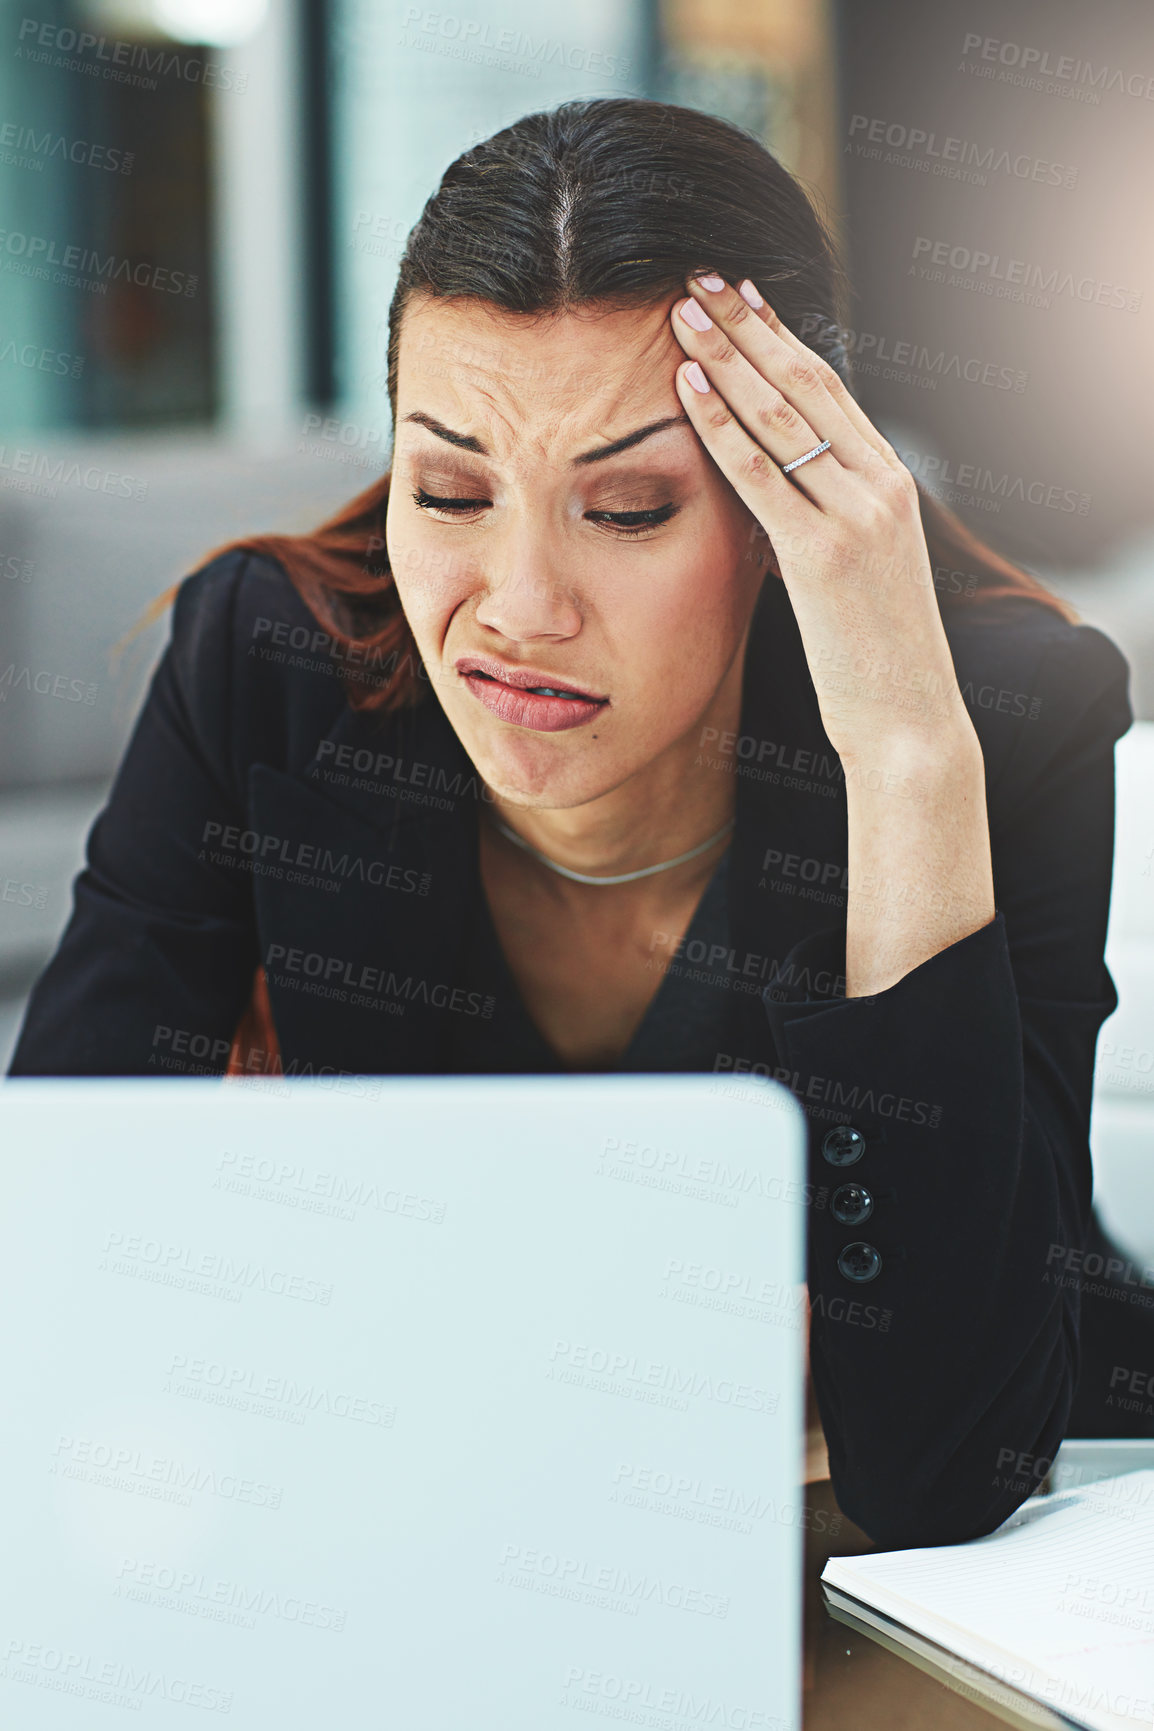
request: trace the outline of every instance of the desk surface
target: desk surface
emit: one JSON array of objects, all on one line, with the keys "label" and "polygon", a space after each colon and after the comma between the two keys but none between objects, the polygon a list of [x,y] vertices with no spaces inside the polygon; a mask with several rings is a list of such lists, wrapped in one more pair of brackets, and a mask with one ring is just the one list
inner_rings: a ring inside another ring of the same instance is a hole
[{"label": "desk surface", "polygon": [[876,1549],[860,1529],[845,1520],[833,1537],[828,1529],[838,1509],[829,1480],[808,1485],[805,1505],[810,1512],[805,1551],[805,1592],[804,1731],[953,1731],[1004,1731],[1007,1720],[924,1672],[911,1661],[892,1652],[881,1643],[840,1623],[826,1610],[819,1578],[828,1557],[857,1555]]},{"label": "desk surface", "polygon": [[[891,1652],[885,1634],[872,1635],[838,1621],[827,1609],[819,1577],[829,1556],[857,1556],[876,1549],[861,1530],[841,1516],[828,1478],[806,1486],[804,1727],[806,1731],[955,1731],[988,1731],[994,1727],[1064,1726],[1076,1723],[1010,1692],[1014,1705],[1003,1710],[972,1695],[964,1665],[953,1684],[934,1676],[932,1660],[925,1669],[903,1647]],[[1065,1440],[1040,1491],[1058,1491],[1154,1466],[1154,1439],[1074,1439]],[[950,1655],[936,1654],[948,1664],[956,1663]]]}]

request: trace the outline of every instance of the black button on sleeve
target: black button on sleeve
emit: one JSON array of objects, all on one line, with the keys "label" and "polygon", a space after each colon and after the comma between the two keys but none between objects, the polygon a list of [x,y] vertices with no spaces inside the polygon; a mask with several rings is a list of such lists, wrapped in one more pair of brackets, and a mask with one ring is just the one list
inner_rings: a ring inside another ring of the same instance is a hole
[{"label": "black button on sleeve", "polygon": [[856,1226],[869,1218],[873,1211],[874,1204],[871,1192],[862,1185],[850,1183],[839,1186],[830,1200],[830,1213],[840,1223],[847,1226]]},{"label": "black button on sleeve", "polygon": [[841,1274],[847,1279],[856,1283],[866,1283],[873,1280],[881,1272],[882,1259],[876,1247],[862,1241],[858,1241],[845,1246],[838,1256],[838,1267]]},{"label": "black button on sleeve", "polygon": [[822,1143],[822,1154],[827,1163],[836,1166],[847,1166],[855,1163],[863,1156],[867,1143],[862,1132],[851,1125],[838,1125],[827,1132]]}]

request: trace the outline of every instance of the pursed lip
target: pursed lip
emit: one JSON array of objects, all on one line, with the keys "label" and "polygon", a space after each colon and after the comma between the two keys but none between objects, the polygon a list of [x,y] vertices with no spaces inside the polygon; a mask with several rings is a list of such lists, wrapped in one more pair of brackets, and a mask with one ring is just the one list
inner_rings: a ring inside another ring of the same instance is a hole
[{"label": "pursed lip", "polygon": [[491,657],[476,655],[468,655],[457,658],[455,669],[462,678],[478,672],[513,689],[528,691],[547,690],[568,697],[599,705],[605,704],[610,700],[576,684],[564,677],[521,666],[511,666]]}]

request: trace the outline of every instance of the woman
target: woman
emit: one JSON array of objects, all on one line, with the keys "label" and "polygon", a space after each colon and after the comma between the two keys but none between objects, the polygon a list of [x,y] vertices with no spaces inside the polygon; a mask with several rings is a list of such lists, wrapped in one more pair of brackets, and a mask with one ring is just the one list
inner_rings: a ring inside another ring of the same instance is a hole
[{"label": "woman", "polygon": [[[1112,745],[1130,723],[1124,658],[927,498],[853,399],[836,327],[832,252],[802,191],[758,143],[715,118],[657,103],[611,99],[528,117],[454,162],[410,237],[391,311],[388,387],[396,432],[393,472],[313,537],[255,539],[224,553],[180,587],[169,646],[77,885],[73,922],[32,999],[13,1073],[141,1074],[281,1066],[289,1073],[653,1069],[775,1074],[794,1090],[811,1119],[810,1364],[841,1507],[883,1545],[952,1542],[991,1530],[1032,1490],[1070,1423],[1079,1369],[1077,1259],[1091,1229],[1087,1132],[1096,1031],[1117,1002],[1102,958],[1112,859]],[[1086,1361],[1078,1399],[1095,1421],[1109,1365]],[[1118,1305],[1106,1305],[1106,1359],[1116,1348]]]}]

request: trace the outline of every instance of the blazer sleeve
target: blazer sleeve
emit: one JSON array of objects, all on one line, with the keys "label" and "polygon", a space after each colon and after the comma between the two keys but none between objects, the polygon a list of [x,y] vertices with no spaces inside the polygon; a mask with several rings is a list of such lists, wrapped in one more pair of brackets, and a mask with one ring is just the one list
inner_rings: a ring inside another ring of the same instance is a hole
[{"label": "blazer sleeve", "polygon": [[242,822],[243,805],[236,787],[233,689],[236,675],[235,610],[248,555],[226,554],[181,584],[175,603],[171,641],[159,664],[110,794],[88,837],[86,866],[75,882],[72,914],[56,953],[34,988],[8,1074],[15,1076],[140,1076],[218,1074],[224,1072],[232,1037],[250,993],[258,957],[249,881],[211,863],[212,825]]},{"label": "blazer sleeve", "polygon": [[[808,1118],[813,1193],[828,1198],[841,1184],[862,1184],[873,1197],[873,1213],[859,1226],[840,1225],[828,1206],[810,1211],[811,1369],[837,1498],[846,1515],[886,1548],[959,1543],[994,1530],[1040,1483],[1064,1434],[1079,1368],[1077,1262],[1092,1207],[1089,1123],[1096,1035],[1118,1000],[1103,958],[1112,874],[1115,741],[1131,723],[1125,659],[1109,639],[1091,627],[1068,628],[1045,643],[1029,690],[1042,696],[1038,718],[1021,720],[1019,737],[988,795],[996,916],[874,996],[820,1002],[798,986],[770,985],[762,995],[775,1040]],[[845,927],[813,934],[797,946],[781,972],[787,983],[821,969],[844,976]],[[880,1252],[880,1270],[868,1253],[843,1254],[855,1242]]]}]

